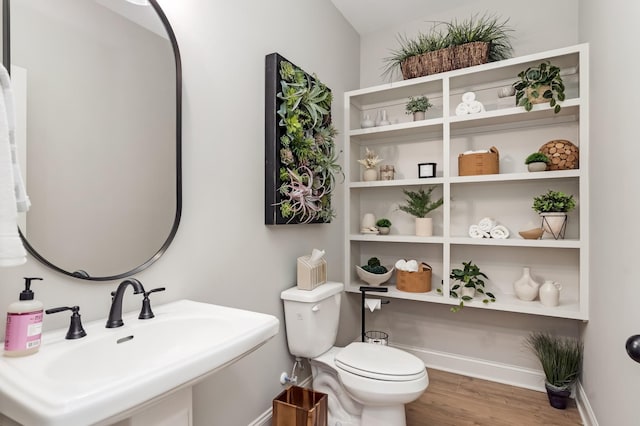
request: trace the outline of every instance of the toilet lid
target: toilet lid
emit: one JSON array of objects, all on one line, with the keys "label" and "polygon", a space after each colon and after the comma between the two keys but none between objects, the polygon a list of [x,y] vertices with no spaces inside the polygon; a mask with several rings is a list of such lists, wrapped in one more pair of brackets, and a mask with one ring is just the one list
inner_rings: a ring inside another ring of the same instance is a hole
[{"label": "toilet lid", "polygon": [[406,381],[418,379],[422,377],[426,374],[425,366],[422,360],[411,354],[398,349],[383,345],[358,342],[350,344],[337,353],[335,357],[335,363],[337,367],[354,374],[374,379],[393,381]]}]

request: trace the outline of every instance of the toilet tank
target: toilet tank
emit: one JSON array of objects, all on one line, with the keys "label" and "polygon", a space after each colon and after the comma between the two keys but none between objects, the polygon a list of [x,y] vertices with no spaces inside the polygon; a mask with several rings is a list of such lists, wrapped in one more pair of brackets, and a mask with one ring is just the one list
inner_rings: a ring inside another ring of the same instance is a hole
[{"label": "toilet tank", "polygon": [[341,282],[328,282],[310,290],[303,290],[293,287],[283,291],[281,295],[284,305],[286,334],[290,354],[304,358],[314,358],[327,351],[335,344],[338,328],[340,310],[341,296],[344,286]]}]

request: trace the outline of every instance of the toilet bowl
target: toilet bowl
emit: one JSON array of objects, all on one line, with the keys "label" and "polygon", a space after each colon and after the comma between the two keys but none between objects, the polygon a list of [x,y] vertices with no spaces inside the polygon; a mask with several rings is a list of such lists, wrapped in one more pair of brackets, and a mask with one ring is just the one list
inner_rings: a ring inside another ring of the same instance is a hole
[{"label": "toilet bowl", "polygon": [[312,368],[313,389],[328,395],[328,426],[406,426],[404,405],[418,398],[428,387],[428,376],[423,362],[413,355],[396,348],[372,343],[354,342],[342,348],[334,345],[336,339],[341,295],[343,288],[342,283],[326,283],[313,290],[301,290],[294,287],[283,291],[281,295],[285,305],[285,320],[288,344],[291,355],[308,358]]}]

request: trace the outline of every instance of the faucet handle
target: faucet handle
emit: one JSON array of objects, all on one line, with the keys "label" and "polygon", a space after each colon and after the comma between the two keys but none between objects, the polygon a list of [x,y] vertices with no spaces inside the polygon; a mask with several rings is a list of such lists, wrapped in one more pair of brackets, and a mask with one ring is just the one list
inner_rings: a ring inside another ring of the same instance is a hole
[{"label": "faucet handle", "polygon": [[152,311],[149,296],[152,293],[156,292],[165,291],[166,289],[165,287],[162,287],[143,292],[144,297],[143,299],[142,308],[138,318],[141,319],[149,319],[155,316]]},{"label": "faucet handle", "polygon": [[58,307],[45,310],[46,314],[52,314],[64,311],[71,310],[72,312],[70,324],[68,331],[65,338],[68,339],[77,339],[86,336],[86,332],[83,328],[81,321],[81,317],[79,313],[79,306],[75,306],[71,307]]}]

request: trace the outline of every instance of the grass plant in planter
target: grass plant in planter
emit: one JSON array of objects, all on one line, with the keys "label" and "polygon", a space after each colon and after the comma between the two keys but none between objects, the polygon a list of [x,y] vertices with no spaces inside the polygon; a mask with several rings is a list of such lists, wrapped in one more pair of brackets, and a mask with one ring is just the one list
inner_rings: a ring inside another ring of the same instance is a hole
[{"label": "grass plant in planter", "polygon": [[[476,293],[484,295],[483,303],[495,302],[496,299],[493,293],[485,291],[485,283],[483,279],[488,279],[487,275],[480,271],[478,266],[471,261],[467,262],[463,262],[463,269],[457,268],[452,269],[449,278],[455,282],[450,289],[450,296],[460,300],[459,304],[451,308],[451,312],[457,312],[464,308],[464,302],[472,301]],[[441,292],[440,288],[437,292]]]},{"label": "grass plant in planter", "polygon": [[429,99],[425,96],[421,96],[417,97],[410,97],[406,105],[406,114],[413,114],[413,120],[415,121],[424,120],[426,111],[433,106],[429,101]]},{"label": "grass plant in planter", "polygon": [[565,100],[565,87],[560,72],[560,68],[547,61],[537,66],[528,68],[518,74],[519,80],[513,83],[516,93],[516,105],[524,107],[526,111],[531,111],[533,104],[542,103],[549,103],[556,113],[560,112],[561,108],[559,102]]},{"label": "grass plant in planter", "polygon": [[583,353],[583,343],[579,339],[554,336],[548,333],[534,332],[527,337],[525,344],[538,358],[545,374],[545,386],[551,406],[558,409],[565,409],[573,386],[578,379],[582,369]]},{"label": "grass plant in planter", "polygon": [[527,166],[529,172],[544,171],[546,170],[550,160],[547,155],[541,152],[535,152],[526,157],[524,162]]},{"label": "grass plant in planter", "polygon": [[564,239],[566,229],[567,217],[567,213],[571,211],[575,208],[576,204],[575,200],[572,195],[568,195],[560,191],[549,190],[547,193],[534,197],[533,202],[532,209],[540,215],[542,219],[542,228],[547,232],[552,234],[555,239]]},{"label": "grass plant in planter", "polygon": [[422,187],[417,191],[410,191],[403,188],[403,192],[408,198],[405,205],[399,205],[398,209],[410,214],[415,217],[416,231],[417,236],[433,236],[433,227],[432,218],[426,217],[429,213],[439,207],[443,204],[443,197],[435,201],[431,201],[431,195],[435,187],[433,186],[425,191]]}]

